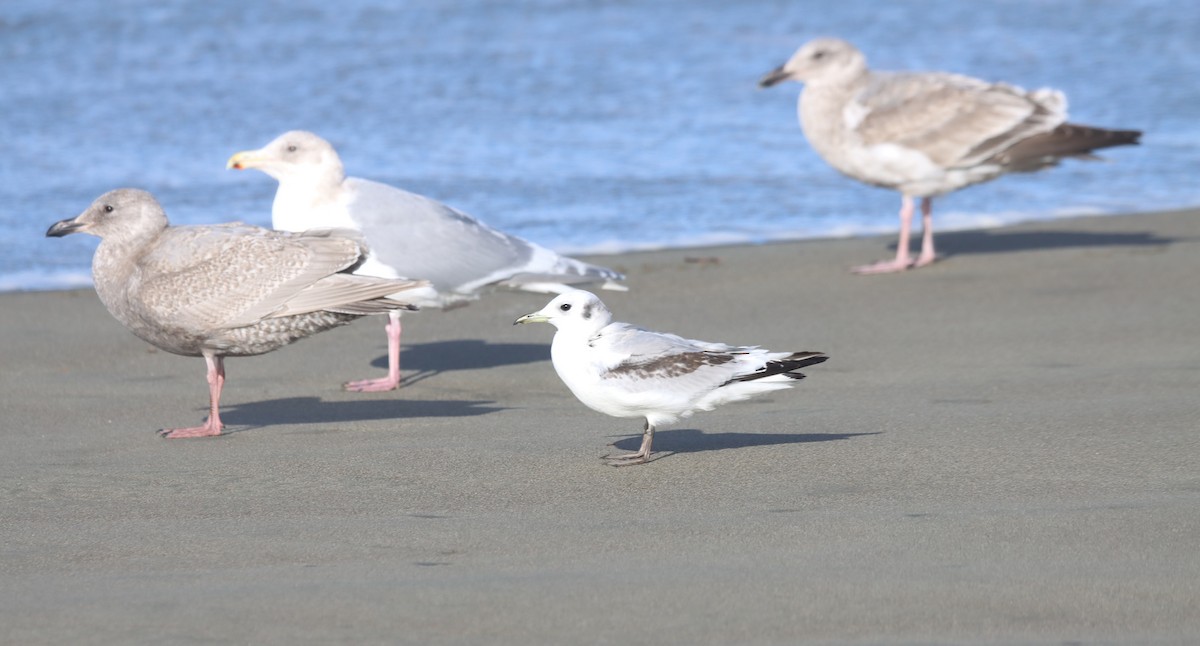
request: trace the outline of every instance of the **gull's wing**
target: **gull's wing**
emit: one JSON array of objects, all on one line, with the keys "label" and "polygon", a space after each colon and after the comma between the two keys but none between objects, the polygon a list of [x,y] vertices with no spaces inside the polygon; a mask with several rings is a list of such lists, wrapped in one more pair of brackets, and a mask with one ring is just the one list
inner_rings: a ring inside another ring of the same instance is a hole
[{"label": "gull's wing", "polygon": [[349,282],[339,279],[323,284],[330,276],[357,263],[363,251],[358,241],[327,231],[298,234],[273,231],[246,225],[228,225],[168,228],[139,260],[129,286],[131,296],[138,301],[139,311],[183,329],[210,329],[240,327],[268,318],[327,309],[380,297],[399,291],[394,281]]},{"label": "gull's wing", "polygon": [[676,335],[656,332],[621,323],[614,323],[606,327],[588,341],[605,366],[601,379],[625,382],[633,389],[645,387],[646,380],[653,380],[655,388],[694,395],[718,386],[753,368],[748,368],[747,361],[754,355],[767,355],[765,351],[749,347],[737,347],[688,339]]},{"label": "gull's wing", "polygon": [[983,161],[1031,136],[1051,130],[1065,120],[1066,102],[1061,92],[1049,90],[1030,92],[1007,84],[989,83],[965,76],[941,73],[893,73],[875,72],[847,104],[842,115],[847,126],[860,137],[865,146],[893,144],[921,152],[935,163],[945,168],[970,166]]},{"label": "gull's wing", "polygon": [[517,287],[528,284],[596,282],[621,279],[618,273],[561,256],[545,248],[494,229],[468,215],[429,198],[370,180],[349,177],[343,184],[347,208],[353,221],[361,230],[375,258],[396,270],[399,275],[427,279],[439,290],[469,293],[487,285],[502,283]]}]

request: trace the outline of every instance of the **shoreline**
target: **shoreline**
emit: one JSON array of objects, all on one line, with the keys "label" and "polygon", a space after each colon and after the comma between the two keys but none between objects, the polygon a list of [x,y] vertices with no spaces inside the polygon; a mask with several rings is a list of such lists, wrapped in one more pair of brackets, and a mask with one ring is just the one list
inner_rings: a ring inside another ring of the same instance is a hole
[{"label": "shoreline", "polygon": [[1,636],[14,643],[183,641],[473,643],[838,643],[1187,642],[1200,635],[1200,563],[1193,538],[1200,533],[1200,342],[1200,209],[1143,214],[1087,216],[938,234],[943,261],[902,275],[853,276],[848,267],[890,255],[895,234],[585,256],[626,273],[630,292],[597,292],[619,320],[692,338],[830,354],[792,389],[698,414],[656,433],[658,460],[616,470],[597,458],[638,446],[641,425],[589,411],[566,390],[549,363],[550,326],[512,326],[514,318],[544,306],[549,296],[498,292],[466,307],[404,316],[403,388],[384,394],[343,393],[340,382],[383,372],[383,320],[359,321],[260,357],[229,359],[222,408],[226,437],[162,441],[155,429],[202,420],[207,402],[203,360],[157,352],[113,321],[90,289],[0,292],[0,400]]},{"label": "shoreline", "polygon": [[[672,246],[651,244],[630,246],[613,250],[601,249],[575,250],[571,248],[562,249],[554,248],[557,253],[574,257],[588,257],[602,263],[603,259],[628,254],[712,249],[742,246],[755,247],[778,244],[865,239],[890,236],[894,237],[899,224],[880,216],[879,230],[830,235],[796,236],[786,233],[755,239],[733,239]],[[1088,213],[1020,219],[988,225],[972,224],[960,227],[934,228],[937,235],[977,231],[989,231],[1046,222],[1067,222],[1088,218],[1133,217],[1163,214],[1174,214],[1200,211],[1200,205],[1133,213],[1120,212],[1112,213]],[[68,272],[63,276],[76,275],[89,277],[87,283],[77,282],[55,287],[4,287],[5,281],[24,274],[0,275],[0,294],[19,292],[43,292],[66,291],[91,288],[89,266]]]}]

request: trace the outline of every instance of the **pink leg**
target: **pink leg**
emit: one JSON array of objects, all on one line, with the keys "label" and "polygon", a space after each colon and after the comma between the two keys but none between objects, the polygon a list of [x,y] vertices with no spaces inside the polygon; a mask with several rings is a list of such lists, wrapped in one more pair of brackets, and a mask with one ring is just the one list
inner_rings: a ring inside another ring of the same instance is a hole
[{"label": "pink leg", "polygon": [[914,213],[914,203],[912,197],[908,195],[903,195],[900,213],[900,229],[895,260],[881,261],[873,264],[854,267],[852,271],[858,274],[869,274],[892,273],[906,270],[911,267],[913,262],[909,253],[909,245],[911,226]]},{"label": "pink leg", "polygon": [[924,197],[921,204],[923,229],[922,246],[920,254],[915,262],[914,267],[922,267],[931,264],[937,260],[936,253],[934,247],[932,223],[932,197]]},{"label": "pink leg", "polygon": [[176,429],[164,429],[159,431],[159,435],[165,438],[178,438],[203,437],[220,435],[223,427],[219,417],[219,400],[225,379],[225,373],[223,365],[223,356],[211,356],[206,354],[205,358],[207,366],[207,380],[209,385],[210,403],[210,413],[204,425],[195,427]]},{"label": "pink leg", "polygon": [[401,319],[399,311],[391,311],[389,315],[389,322],[385,328],[388,338],[388,376],[380,378],[354,381],[344,384],[344,389],[351,391],[364,392],[381,392],[388,391],[398,388],[400,381],[400,363],[399,359],[401,335]]}]

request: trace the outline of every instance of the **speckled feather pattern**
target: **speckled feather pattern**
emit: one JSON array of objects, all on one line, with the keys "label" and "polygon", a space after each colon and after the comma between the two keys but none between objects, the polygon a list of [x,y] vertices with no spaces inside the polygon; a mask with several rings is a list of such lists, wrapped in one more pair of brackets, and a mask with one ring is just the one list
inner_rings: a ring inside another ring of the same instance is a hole
[{"label": "speckled feather pattern", "polygon": [[267,319],[253,325],[224,330],[206,339],[203,344],[208,347],[218,348],[222,354],[233,356],[248,356],[269,352],[300,339],[337,327],[348,324],[362,316],[358,315],[324,311],[318,311],[304,314]]},{"label": "speckled feather pattern", "polygon": [[[1067,99],[1061,91],[1045,88],[1030,91],[1005,83],[992,83],[961,75],[941,72],[882,72],[870,70],[862,53],[850,43],[836,39],[819,39],[802,46],[791,59],[764,82],[770,84],[787,77],[805,83],[798,105],[799,119],[807,140],[831,166],[859,181],[916,196],[935,196],[1013,172],[1036,170],[1054,165],[1063,157],[1080,157],[1095,148],[1135,143],[1139,132],[1073,127],[1067,130]],[[1008,154],[1032,139],[1043,143],[1026,149],[1033,154]]]},{"label": "speckled feather pattern", "polygon": [[344,272],[359,262],[366,250],[356,233],[325,230],[301,233],[278,232],[239,223],[210,226],[169,227],[159,204],[145,192],[124,189],[104,195],[96,204],[108,201],[122,206],[111,216],[95,206],[80,216],[102,240],[92,263],[96,291],[113,316],[140,338],[168,352],[195,357],[208,352],[230,356],[255,355],[273,350],[305,337],[349,322],[365,313],[384,312],[405,304],[383,298],[423,285],[417,281],[355,276]]}]

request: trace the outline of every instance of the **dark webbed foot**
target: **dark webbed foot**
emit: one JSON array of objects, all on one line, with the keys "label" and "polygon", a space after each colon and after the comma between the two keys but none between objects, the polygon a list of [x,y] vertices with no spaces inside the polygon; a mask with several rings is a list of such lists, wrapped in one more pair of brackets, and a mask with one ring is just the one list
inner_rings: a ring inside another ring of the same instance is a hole
[{"label": "dark webbed foot", "polygon": [[627,454],[602,456],[602,459],[607,460],[607,464],[614,467],[642,464],[649,462],[652,454],[651,449],[654,431],[654,427],[647,420],[644,431],[642,444],[637,452]]}]

